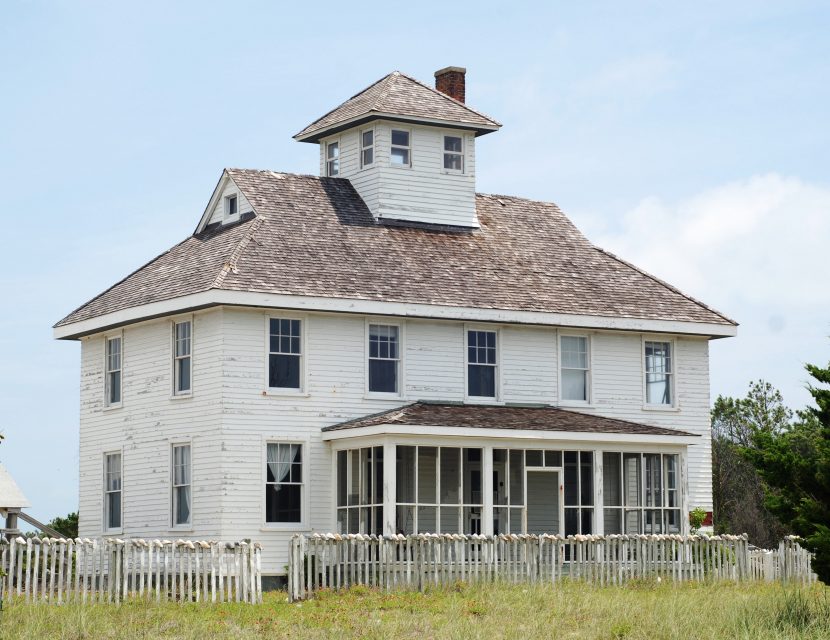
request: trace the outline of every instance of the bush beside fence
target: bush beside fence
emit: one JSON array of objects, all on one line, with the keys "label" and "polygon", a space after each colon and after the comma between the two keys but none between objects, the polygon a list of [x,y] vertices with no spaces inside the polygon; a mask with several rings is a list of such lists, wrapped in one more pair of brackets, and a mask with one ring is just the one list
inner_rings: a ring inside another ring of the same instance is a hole
[{"label": "bush beside fence", "polygon": [[[759,578],[759,568],[745,536],[616,535],[598,536],[501,535],[497,536],[438,534],[376,536],[356,534],[314,534],[310,536],[296,535],[290,541],[288,575],[289,600],[302,599],[321,589],[340,589],[359,584],[388,589],[422,589],[462,581],[555,582],[565,577],[601,584],[622,584],[634,578],[654,576],[675,582],[694,580],[746,580]],[[793,539],[782,541],[775,566],[787,567],[776,578],[808,582],[815,580],[810,568],[810,555]]]},{"label": "bush beside fence", "polygon": [[204,602],[261,602],[261,546],[257,543],[238,542],[230,543],[179,540],[101,539],[24,538],[19,536],[10,541],[0,540],[0,567],[5,574],[0,580],[0,599],[20,598],[28,602],[79,603],[112,602],[117,603],[131,597],[161,600]]}]

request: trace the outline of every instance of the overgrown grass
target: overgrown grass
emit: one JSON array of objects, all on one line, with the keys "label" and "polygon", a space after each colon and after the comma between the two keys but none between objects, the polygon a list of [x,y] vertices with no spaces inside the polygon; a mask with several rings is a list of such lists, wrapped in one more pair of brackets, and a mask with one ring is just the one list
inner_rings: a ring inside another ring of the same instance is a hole
[{"label": "overgrown grass", "polygon": [[0,616],[0,639],[165,639],[332,638],[538,638],[620,639],[701,638],[830,638],[830,589],[819,586],[809,589],[783,588],[779,585],[689,584],[680,587],[640,580],[624,588],[600,588],[578,583],[539,587],[512,585],[457,586],[422,594],[410,592],[387,594],[365,588],[355,588],[345,593],[326,592],[305,603],[287,604],[284,592],[266,594],[264,605],[157,604],[134,601],[118,606],[107,605],[83,606],[28,605],[6,602]]}]

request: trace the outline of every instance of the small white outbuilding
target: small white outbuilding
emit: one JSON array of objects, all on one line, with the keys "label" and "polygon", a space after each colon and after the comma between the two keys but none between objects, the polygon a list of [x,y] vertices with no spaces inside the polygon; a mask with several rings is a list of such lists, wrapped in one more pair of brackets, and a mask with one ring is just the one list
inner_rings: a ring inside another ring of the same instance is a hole
[{"label": "small white outbuilding", "polygon": [[4,536],[18,535],[19,531],[17,527],[17,518],[21,509],[30,507],[31,505],[9,472],[1,462],[0,465],[0,513],[5,519],[5,527],[1,530]]}]

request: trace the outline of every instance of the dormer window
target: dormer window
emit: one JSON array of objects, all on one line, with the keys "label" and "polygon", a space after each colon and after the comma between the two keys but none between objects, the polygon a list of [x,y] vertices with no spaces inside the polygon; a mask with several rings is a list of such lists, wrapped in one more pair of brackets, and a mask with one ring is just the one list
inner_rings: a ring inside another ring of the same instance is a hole
[{"label": "dormer window", "polygon": [[463,172],[463,141],[462,137],[456,136],[444,136],[444,148],[443,165],[445,170]]},{"label": "dormer window", "polygon": [[339,175],[339,142],[331,142],[327,144],[327,151],[326,155],[327,161],[326,165],[327,167],[327,176],[333,177]]},{"label": "dormer window", "polygon": [[236,194],[232,194],[225,197],[225,217],[227,218],[235,216],[238,214],[238,199]]},{"label": "dormer window", "polygon": [[365,168],[372,165],[374,160],[374,132],[371,128],[370,130],[365,130],[361,132],[361,168]]},{"label": "dormer window", "polygon": [[411,149],[410,140],[410,132],[406,130],[391,129],[391,139],[390,160],[392,165],[397,166],[410,166],[410,153]]}]

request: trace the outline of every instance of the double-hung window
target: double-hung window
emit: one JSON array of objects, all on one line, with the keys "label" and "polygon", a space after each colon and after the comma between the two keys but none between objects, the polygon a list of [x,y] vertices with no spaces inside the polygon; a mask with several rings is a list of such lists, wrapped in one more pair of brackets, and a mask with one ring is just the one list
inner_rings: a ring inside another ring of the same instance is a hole
[{"label": "double-hung window", "polygon": [[326,146],[326,175],[332,177],[339,176],[339,161],[340,155],[339,142],[329,142]]},{"label": "double-hung window", "polygon": [[400,393],[400,329],[398,325],[375,324],[369,324],[368,386],[369,392],[388,393]]},{"label": "double-hung window", "polygon": [[120,452],[108,453],[104,455],[104,530],[116,530],[122,528],[122,457]]},{"label": "double-hung window", "polygon": [[411,149],[410,132],[406,130],[391,129],[390,161],[393,166],[411,166]]},{"label": "double-hung window", "polygon": [[444,136],[444,146],[443,165],[445,170],[463,172],[463,139],[459,136]]},{"label": "double-hung window", "polygon": [[361,167],[364,168],[371,166],[374,161],[374,130],[370,129],[361,132]]},{"label": "double-hung window", "polygon": [[192,384],[192,321],[183,321],[173,323],[173,361],[174,395],[186,395],[191,392]]},{"label": "double-hung window", "polygon": [[268,387],[275,388],[301,390],[302,355],[301,321],[296,319],[276,318],[269,318],[269,348]]},{"label": "double-hung window", "polygon": [[468,397],[495,398],[497,394],[497,335],[495,331],[467,330],[467,393]]},{"label": "double-hung window", "polygon": [[673,394],[673,378],[672,343],[667,341],[646,341],[644,345],[645,380],[646,404],[655,405],[672,406],[674,401]]},{"label": "double-hung window", "polygon": [[172,446],[172,526],[186,526],[191,524],[191,447],[188,443]]},{"label": "double-hung window", "polygon": [[561,400],[568,401],[588,402],[590,395],[590,384],[589,349],[588,338],[584,336],[564,336],[560,336],[561,375]]},{"label": "double-hung window", "polygon": [[303,468],[302,445],[293,443],[267,443],[265,502],[266,523],[302,523]]},{"label": "double-hung window", "polygon": [[105,347],[106,351],[105,358],[106,377],[105,378],[105,404],[108,406],[116,406],[120,404],[122,400],[122,336],[106,338]]}]

